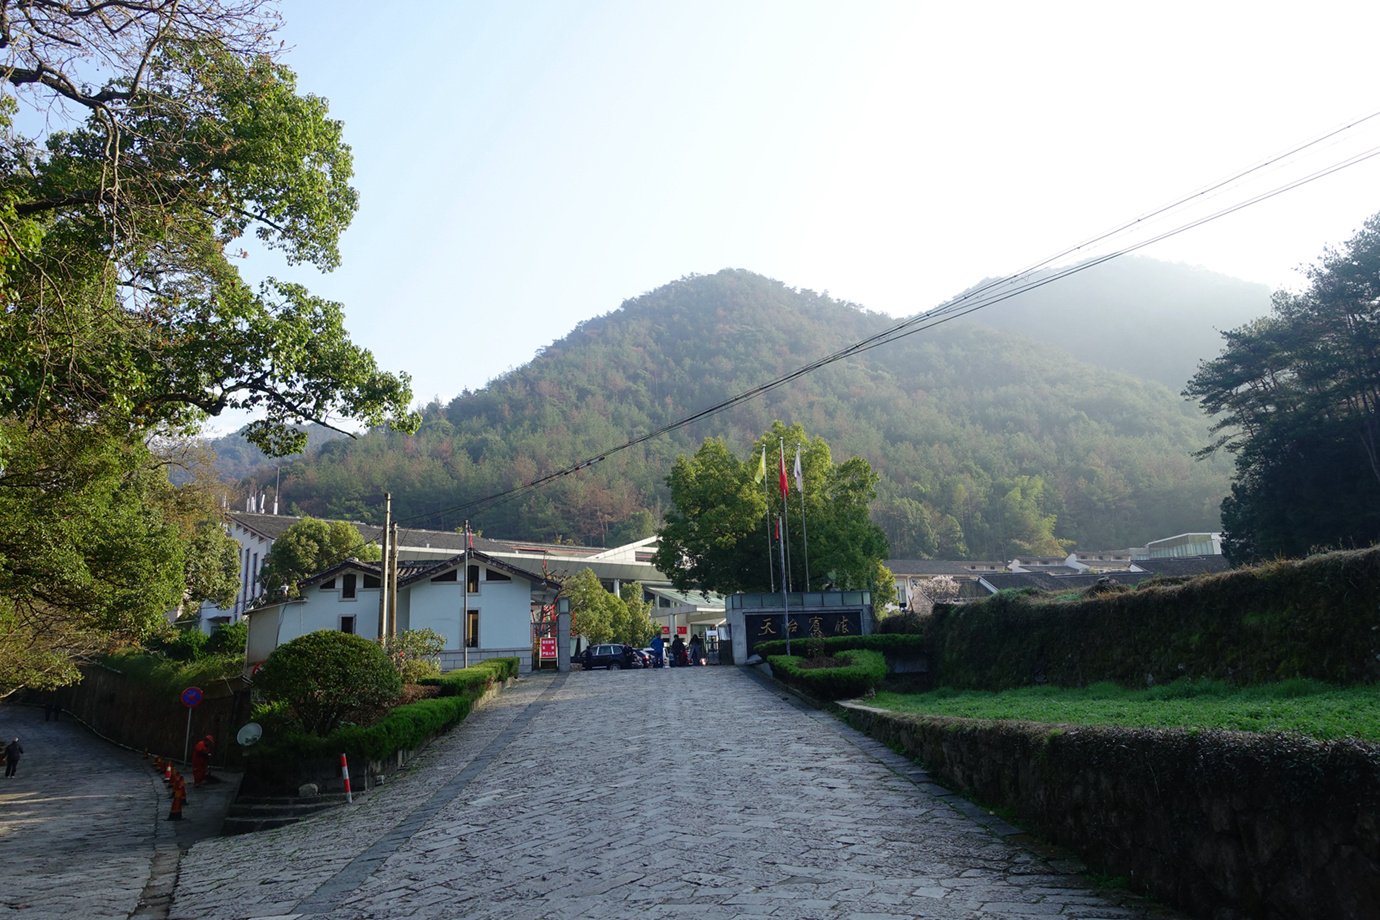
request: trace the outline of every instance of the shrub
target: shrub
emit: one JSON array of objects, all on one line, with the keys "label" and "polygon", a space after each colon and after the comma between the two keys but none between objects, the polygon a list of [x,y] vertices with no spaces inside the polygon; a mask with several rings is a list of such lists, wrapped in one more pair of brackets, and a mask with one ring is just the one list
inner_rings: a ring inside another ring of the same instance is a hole
[{"label": "shrub", "polygon": [[362,637],[323,629],[300,637],[275,649],[255,677],[254,684],[270,702],[285,701],[306,731],[318,735],[328,734],[343,719],[396,697],[401,689],[401,681],[393,663],[378,644]]},{"label": "shrub", "polygon": [[[923,654],[929,649],[926,637],[912,634],[874,634],[865,636],[842,636],[830,637],[823,640],[824,654],[834,656],[847,649],[865,649],[890,654]],[[764,658],[785,653],[786,645],[784,639],[758,643],[755,647],[755,652]],[[804,650],[805,644],[800,640],[792,640],[792,651]]]},{"label": "shrub", "polygon": [[433,736],[447,730],[465,719],[478,699],[496,682],[518,674],[518,658],[501,658],[483,661],[471,667],[450,672],[439,678],[425,678],[419,683],[440,687],[442,696],[392,708],[379,722],[366,726],[345,726],[325,737],[301,733],[287,734],[256,746],[247,755],[256,771],[270,774],[293,762],[333,757],[345,752],[351,759],[382,760],[401,750],[415,750]]},{"label": "shrub", "polygon": [[834,700],[861,696],[871,690],[886,677],[887,669],[884,655],[877,651],[854,649],[839,652],[837,656],[850,662],[847,666],[831,668],[806,668],[801,666],[803,659],[796,656],[773,655],[768,660],[774,676],[791,686],[818,700]]},{"label": "shrub", "polygon": [[919,635],[924,632],[926,618],[921,616],[918,612],[911,610],[904,610],[883,618],[878,622],[877,634],[902,634]]},{"label": "shrub", "polygon": [[438,657],[445,646],[446,638],[429,629],[406,630],[399,635],[387,637],[383,648],[393,661],[404,684],[414,684],[425,678],[438,677],[441,673]]},{"label": "shrub", "polygon": [[243,657],[245,651],[248,632],[248,623],[246,619],[236,623],[221,624],[217,627],[206,641],[204,650],[207,655],[231,655]]}]

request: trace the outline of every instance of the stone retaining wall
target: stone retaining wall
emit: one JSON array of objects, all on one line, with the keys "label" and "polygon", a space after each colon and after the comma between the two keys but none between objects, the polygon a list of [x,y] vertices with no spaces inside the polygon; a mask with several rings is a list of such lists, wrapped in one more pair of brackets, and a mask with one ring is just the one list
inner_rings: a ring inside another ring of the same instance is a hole
[{"label": "stone retaining wall", "polygon": [[852,724],[926,764],[935,776],[990,808],[1010,809],[1017,823],[1078,853],[1097,872],[1128,878],[1132,887],[1211,920],[1246,918],[1337,920],[1378,916],[1380,901],[1380,746],[1351,741],[1321,742],[1296,736],[1174,730],[1132,730],[926,717],[887,712],[854,704],[841,704],[837,709]]}]

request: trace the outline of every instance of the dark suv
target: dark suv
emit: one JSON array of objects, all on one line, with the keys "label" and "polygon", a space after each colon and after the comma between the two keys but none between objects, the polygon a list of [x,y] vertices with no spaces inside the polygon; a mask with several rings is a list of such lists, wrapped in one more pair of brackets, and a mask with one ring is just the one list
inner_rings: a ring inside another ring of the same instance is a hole
[{"label": "dark suv", "polygon": [[619,644],[601,644],[589,646],[579,658],[583,670],[606,668],[610,670],[627,669],[634,669],[642,666],[640,658],[633,647]]}]

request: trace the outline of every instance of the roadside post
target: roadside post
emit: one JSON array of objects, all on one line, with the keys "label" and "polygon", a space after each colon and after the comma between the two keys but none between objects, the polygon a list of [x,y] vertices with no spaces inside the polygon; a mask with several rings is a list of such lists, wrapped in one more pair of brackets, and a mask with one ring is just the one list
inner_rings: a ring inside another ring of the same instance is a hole
[{"label": "roadside post", "polygon": [[181,695],[181,702],[187,709],[187,720],[186,733],[184,741],[184,763],[189,763],[190,743],[190,734],[192,711],[202,700],[203,696],[202,689],[195,687],[187,687]]}]

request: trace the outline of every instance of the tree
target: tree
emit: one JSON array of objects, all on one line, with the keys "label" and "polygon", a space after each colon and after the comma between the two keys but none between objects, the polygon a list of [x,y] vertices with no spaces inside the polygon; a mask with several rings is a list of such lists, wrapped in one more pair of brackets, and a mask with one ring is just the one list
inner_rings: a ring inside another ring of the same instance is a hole
[{"label": "tree", "polygon": [[1223,550],[1235,564],[1277,556],[1300,556],[1322,546],[1367,545],[1380,539],[1380,215],[1375,216],[1340,250],[1329,249],[1308,272],[1309,286],[1301,293],[1277,292],[1269,315],[1223,335],[1227,343],[1221,355],[1202,364],[1183,394],[1198,399],[1213,421],[1214,440],[1199,453],[1204,458],[1221,449],[1236,456],[1231,494],[1222,502]]},{"label": "tree", "polygon": [[163,615],[183,604],[199,605],[202,600],[223,601],[236,582],[238,545],[218,525],[206,523],[214,512],[209,495],[197,489],[171,486],[161,465],[143,442],[129,443],[96,426],[25,425],[0,422],[0,440],[6,447],[6,464],[0,479],[0,679],[0,696],[22,687],[51,688],[75,682],[80,677],[73,661],[119,644],[137,644],[167,625]]},{"label": "tree", "polygon": [[[892,597],[895,588],[886,588],[880,564],[890,549],[884,532],[870,521],[868,510],[878,478],[865,459],[856,456],[836,465],[823,438],[809,439],[801,425],[786,426],[778,422],[754,444],[747,460],[739,461],[719,438],[707,439],[692,458],[678,457],[667,479],[674,507],[666,512],[653,562],[682,590],[767,592],[774,573],[780,590],[779,550],[768,546],[768,533],[783,505],[778,483],[782,443],[790,453],[788,481],[787,538],[793,590],[818,590],[829,584],[841,589],[868,589]],[[802,528],[800,501],[793,474],[795,447],[800,449],[805,508]],[[768,460],[765,487],[759,476],[764,447]],[[807,535],[809,578],[805,574]]]},{"label": "tree", "polygon": [[352,634],[323,630],[299,637],[280,646],[273,651],[254,678],[254,686],[271,702],[286,702],[307,732],[322,735],[330,734],[342,720],[394,698],[400,693],[402,685],[398,671],[379,643]]},{"label": "tree", "polygon": [[625,626],[618,640],[626,644],[641,648],[646,646],[659,631],[660,627],[651,616],[652,606],[643,598],[643,586],[638,582],[625,582],[620,585],[619,599],[626,608]]},{"label": "tree", "polygon": [[262,597],[271,600],[298,596],[297,583],[347,559],[376,560],[381,559],[381,549],[375,544],[363,542],[356,528],[345,522],[328,522],[307,517],[293,524],[282,533],[264,559],[259,575],[259,582],[263,589]]},{"label": "tree", "polygon": [[148,636],[166,612],[186,602],[225,598],[232,541],[215,526],[217,510],[193,489],[173,490],[153,442],[192,433],[204,419],[233,408],[260,412],[245,434],[270,454],[289,452],[303,441],[295,421],[337,424],[340,416],[411,430],[407,377],[380,372],[369,352],[349,342],[340,305],[312,296],[303,286],[271,280],[252,290],[235,267],[236,243],[248,233],[289,260],[329,270],[339,262],[337,240],[356,208],[350,153],[322,98],[296,93],[293,73],[275,60],[274,14],[258,0],[48,2],[0,3],[0,82],[9,92],[0,95],[0,471],[0,658],[0,694],[21,686],[56,686],[78,679],[72,658]]},{"label": "tree", "polygon": [[583,637],[591,644],[613,641],[620,618],[626,615],[619,598],[606,591],[592,570],[584,569],[562,585],[561,593],[571,599],[572,635]]}]

